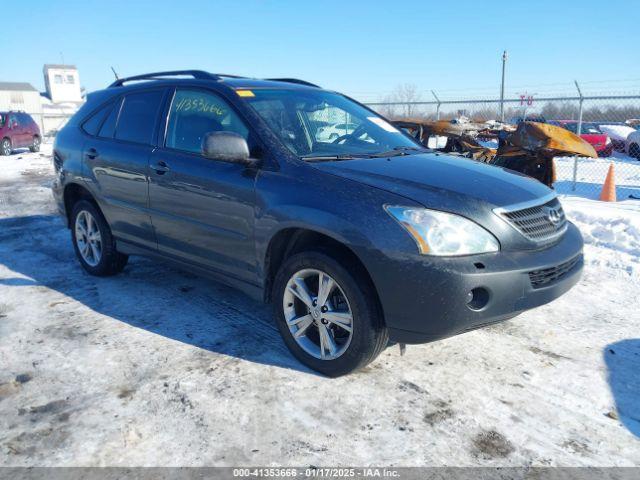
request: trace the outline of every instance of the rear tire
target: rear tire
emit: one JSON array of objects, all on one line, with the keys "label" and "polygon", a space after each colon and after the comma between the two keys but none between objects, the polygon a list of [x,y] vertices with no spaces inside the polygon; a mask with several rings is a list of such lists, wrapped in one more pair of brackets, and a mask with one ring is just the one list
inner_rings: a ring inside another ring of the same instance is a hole
[{"label": "rear tire", "polygon": [[11,142],[9,138],[4,138],[0,144],[0,155],[4,156],[8,156],[10,155],[12,151],[12,147]]},{"label": "rear tire", "polygon": [[634,143],[629,146],[629,156],[636,159],[640,160],[640,147],[638,144]]},{"label": "rear tire", "polygon": [[93,276],[109,276],[114,275],[122,271],[127,263],[128,256],[120,253],[116,249],[114,240],[109,226],[101,212],[94,203],[86,200],[79,200],[73,207],[70,224],[72,240],[75,252],[83,268]]},{"label": "rear tire", "polygon": [[[350,373],[367,365],[379,355],[388,343],[388,335],[378,303],[376,293],[369,279],[360,272],[360,268],[347,258],[338,258],[329,252],[309,251],[293,255],[282,264],[274,280],[272,297],[277,325],[285,343],[294,356],[305,365],[330,377],[336,377]],[[311,297],[309,302],[304,302],[293,290],[299,291],[296,284],[302,277]],[[321,301],[322,294],[319,287],[320,281],[326,281],[327,289],[326,302]],[[297,330],[302,329],[299,325],[305,326],[304,332],[296,339]],[[329,338],[322,336],[328,331]],[[306,316],[304,323],[299,320]],[[313,309],[317,315],[313,316]]]},{"label": "rear tire", "polygon": [[41,141],[39,137],[38,136],[34,136],[33,138],[33,142],[29,149],[31,152],[35,153],[40,151]]}]

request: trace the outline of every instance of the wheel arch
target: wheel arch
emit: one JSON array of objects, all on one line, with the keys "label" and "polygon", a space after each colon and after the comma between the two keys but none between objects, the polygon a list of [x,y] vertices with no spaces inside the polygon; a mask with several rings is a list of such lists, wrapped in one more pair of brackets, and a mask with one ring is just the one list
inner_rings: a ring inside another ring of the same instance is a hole
[{"label": "wheel arch", "polygon": [[74,182],[66,185],[64,189],[63,196],[65,215],[67,219],[67,224],[70,228],[71,222],[71,216],[73,211],[73,207],[77,201],[84,199],[92,202],[101,213],[103,213],[94,197],[86,187]]},{"label": "wheel arch", "polygon": [[376,303],[382,316],[383,312],[378,292],[372,277],[364,263],[353,249],[342,241],[324,232],[306,227],[287,227],[280,230],[271,237],[264,258],[264,302],[270,302],[273,282],[278,271],[283,262],[290,256],[300,252],[313,250],[326,252],[338,261],[347,263],[369,284],[376,296]]}]

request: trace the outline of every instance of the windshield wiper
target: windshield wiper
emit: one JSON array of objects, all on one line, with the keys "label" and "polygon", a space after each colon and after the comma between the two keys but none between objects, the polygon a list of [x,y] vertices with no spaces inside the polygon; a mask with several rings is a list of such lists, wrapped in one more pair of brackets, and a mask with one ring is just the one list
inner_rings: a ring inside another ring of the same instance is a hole
[{"label": "windshield wiper", "polygon": [[306,161],[320,161],[343,160],[358,159],[367,158],[371,156],[368,154],[343,154],[339,155],[333,155],[311,156],[306,156],[300,157]]},{"label": "windshield wiper", "polygon": [[388,157],[409,155],[412,153],[417,153],[426,152],[427,150],[426,148],[414,147],[395,147],[394,149],[389,151],[381,152],[370,154],[371,157],[379,158],[380,157]]},{"label": "windshield wiper", "polygon": [[343,160],[371,158],[376,158],[398,156],[409,155],[412,153],[419,153],[429,151],[425,148],[415,147],[395,147],[393,150],[382,152],[359,153],[349,154],[326,155],[312,156],[303,156],[301,158],[307,161],[320,161]]}]

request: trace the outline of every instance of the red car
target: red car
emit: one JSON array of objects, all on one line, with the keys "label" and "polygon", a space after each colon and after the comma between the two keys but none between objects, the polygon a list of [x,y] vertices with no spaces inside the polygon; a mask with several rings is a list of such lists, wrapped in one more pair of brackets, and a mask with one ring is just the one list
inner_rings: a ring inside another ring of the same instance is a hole
[{"label": "red car", "polygon": [[[599,157],[608,157],[612,155],[613,149],[613,145],[608,135],[602,132],[597,124],[589,122],[582,122],[580,137],[593,146]],[[577,133],[578,122],[573,120],[555,120],[548,123],[562,127],[574,133]]]},{"label": "red car", "polygon": [[39,151],[41,143],[41,137],[40,130],[38,126],[31,116],[23,112],[18,112],[11,111],[7,112],[0,112],[0,155],[10,155],[14,149],[27,147],[33,152]]}]

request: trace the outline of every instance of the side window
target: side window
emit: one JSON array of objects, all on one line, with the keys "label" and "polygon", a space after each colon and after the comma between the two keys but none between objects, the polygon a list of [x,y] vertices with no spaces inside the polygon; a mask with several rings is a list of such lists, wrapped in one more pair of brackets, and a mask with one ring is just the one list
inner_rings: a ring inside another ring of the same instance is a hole
[{"label": "side window", "polygon": [[159,110],[161,106],[164,91],[154,91],[130,94],[125,96],[123,105],[118,120],[116,130],[116,138],[122,140],[145,144],[151,144],[155,128]]},{"label": "side window", "polygon": [[99,131],[98,136],[105,138],[113,138],[119,113],[121,108],[121,100],[116,103],[107,116]]},{"label": "side window", "polygon": [[113,103],[111,103],[104,107],[103,107],[86,120],[82,125],[82,129],[88,134],[93,136],[97,135],[100,128],[107,115],[110,113],[113,108]]},{"label": "side window", "polygon": [[10,115],[9,119],[9,123],[10,127],[14,128],[18,126],[19,124],[16,115]]},{"label": "side window", "polygon": [[220,131],[234,132],[249,140],[249,131],[242,121],[226,102],[216,95],[211,93],[195,90],[177,89],[170,108],[165,146],[170,148],[199,154],[202,150],[202,141],[206,133]]}]

